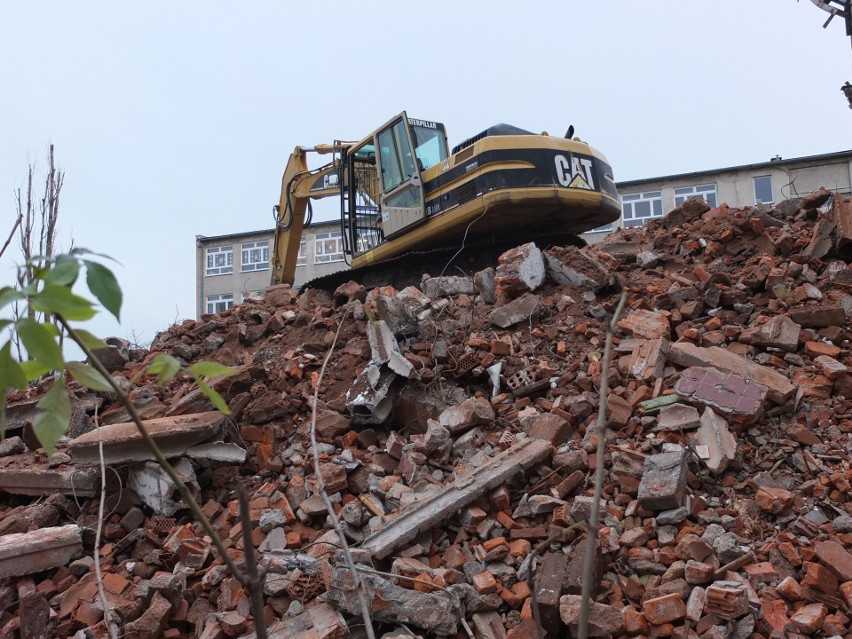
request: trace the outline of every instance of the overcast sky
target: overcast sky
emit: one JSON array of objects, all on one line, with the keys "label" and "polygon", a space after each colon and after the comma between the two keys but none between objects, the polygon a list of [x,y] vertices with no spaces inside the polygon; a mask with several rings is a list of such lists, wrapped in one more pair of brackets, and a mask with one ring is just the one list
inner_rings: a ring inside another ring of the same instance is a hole
[{"label": "overcast sky", "polygon": [[[272,228],[271,208],[278,200],[281,173],[293,146],[361,138],[397,112],[446,123],[451,145],[497,122],[563,135],[568,126],[607,156],[619,181],[675,173],[851,149],[852,116],[839,87],[852,77],[851,46],[840,19],[822,30],[827,15],[807,0],[755,0],[490,2],[221,2],[217,1],[57,2],[0,0],[0,233],[4,240],[14,219],[14,191],[24,183],[28,161],[44,170],[47,145],[53,143],[66,180],[61,199],[59,243],[66,250],[72,243],[114,256],[122,265],[114,267],[127,297],[120,327],[103,317],[93,327],[102,335],[136,336],[145,343],[176,320],[194,316],[195,237]],[[0,261],[0,285],[12,282],[14,250]]]}]

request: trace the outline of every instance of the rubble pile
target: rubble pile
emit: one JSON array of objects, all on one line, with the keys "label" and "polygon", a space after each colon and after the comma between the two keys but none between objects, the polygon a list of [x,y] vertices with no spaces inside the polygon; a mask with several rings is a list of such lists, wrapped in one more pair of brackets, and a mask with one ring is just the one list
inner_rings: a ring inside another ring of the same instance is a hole
[{"label": "rubble pile", "polygon": [[[485,639],[537,637],[534,602],[546,637],[576,633],[594,481],[597,417],[606,329],[623,289],[628,293],[610,367],[602,520],[595,546],[591,636],[707,638],[852,637],[852,384],[848,317],[852,311],[852,198],[821,191],[802,199],[738,210],[694,200],[641,228],[622,229],[591,248],[517,246],[492,267],[469,277],[429,278],[403,291],[347,284],[332,294],[273,285],[265,296],[196,322],[188,320],[158,335],[149,352],[114,343],[98,356],[113,372],[238,562],[251,542],[263,571],[265,611],[270,637],[322,639],[364,635],[354,577],[342,555],[320,486],[324,487],[352,552],[378,637],[467,636]],[[39,449],[30,425],[44,385],[7,395],[7,431],[0,452],[0,637],[108,637],[93,556],[96,550],[106,599],[122,637],[219,638],[254,636],[248,592],[226,567],[145,447],[117,398],[70,383],[75,408],[69,434],[50,459]],[[161,388],[143,372],[157,353],[168,353],[187,363],[211,358],[236,370],[211,382],[229,404],[234,417],[221,416],[183,373]],[[236,486],[248,488],[252,538],[242,539]],[[100,548],[95,549],[103,450],[106,502]],[[317,442],[319,478],[313,465],[312,429]]]}]

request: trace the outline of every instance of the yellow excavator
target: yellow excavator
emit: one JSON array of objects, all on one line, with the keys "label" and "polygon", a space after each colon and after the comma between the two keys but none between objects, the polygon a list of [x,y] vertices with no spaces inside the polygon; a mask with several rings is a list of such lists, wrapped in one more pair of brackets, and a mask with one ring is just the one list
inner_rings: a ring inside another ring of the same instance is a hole
[{"label": "yellow excavator", "polygon": [[[272,259],[272,283],[293,283],[303,230],[310,221],[310,200],[338,196],[344,252],[353,270],[317,279],[309,285],[330,290],[351,279],[375,285],[400,283],[400,275],[410,270],[412,276],[424,272],[424,265],[444,263],[461,252],[494,258],[494,252],[534,240],[548,244],[583,242],[576,235],[619,219],[621,209],[611,169],[604,155],[573,136],[573,126],[564,137],[537,134],[506,124],[495,125],[455,146],[450,154],[444,124],[432,121],[415,119],[402,112],[358,142],[339,142],[311,147],[297,147],[290,157],[282,179],[280,202],[275,208],[276,228]],[[331,162],[311,170],[306,162],[310,153],[333,155]]]}]

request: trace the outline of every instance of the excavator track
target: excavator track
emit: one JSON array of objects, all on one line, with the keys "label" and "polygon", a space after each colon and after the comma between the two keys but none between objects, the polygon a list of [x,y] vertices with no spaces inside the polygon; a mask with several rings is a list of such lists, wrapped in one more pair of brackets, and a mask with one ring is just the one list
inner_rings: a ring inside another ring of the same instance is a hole
[{"label": "excavator track", "polygon": [[316,278],[304,284],[302,288],[312,288],[332,293],[341,285],[353,280],[369,288],[392,286],[399,290],[409,286],[419,286],[424,274],[435,277],[441,275],[472,276],[478,271],[491,266],[496,267],[498,258],[505,250],[533,241],[542,249],[552,246],[586,246],[586,241],[574,234],[546,232],[540,232],[510,239],[502,238],[492,238],[466,244],[421,251],[410,251],[376,264],[353,269],[346,269]]}]

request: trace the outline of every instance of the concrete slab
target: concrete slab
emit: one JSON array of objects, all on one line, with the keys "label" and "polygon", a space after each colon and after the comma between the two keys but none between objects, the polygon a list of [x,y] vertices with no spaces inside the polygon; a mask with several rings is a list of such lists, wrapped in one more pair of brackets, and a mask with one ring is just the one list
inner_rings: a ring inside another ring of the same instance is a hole
[{"label": "concrete slab", "polygon": [[[99,436],[104,442],[104,458],[106,464],[115,464],[155,460],[142,438],[133,422],[125,422],[102,427],[98,430],[87,433],[73,440],[70,444],[69,450],[77,465],[99,465]],[[185,453],[188,448],[221,436],[227,418],[216,410],[202,413],[166,417],[144,421],[145,425],[152,437],[160,447],[166,457],[176,457]]]},{"label": "concrete slab", "polygon": [[82,529],[74,524],[40,529],[31,532],[10,534],[0,537],[0,579],[30,574],[65,565],[82,551]]}]

